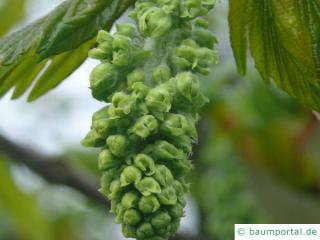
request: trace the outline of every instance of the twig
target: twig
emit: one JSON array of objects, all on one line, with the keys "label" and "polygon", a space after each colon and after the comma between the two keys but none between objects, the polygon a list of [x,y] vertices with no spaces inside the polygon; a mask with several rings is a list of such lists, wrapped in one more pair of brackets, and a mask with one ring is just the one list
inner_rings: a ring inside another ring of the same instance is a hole
[{"label": "twig", "polygon": [[73,168],[67,164],[67,159],[64,159],[64,157],[52,157],[35,151],[25,147],[17,144],[5,138],[4,136],[0,135],[0,153],[3,153],[8,156],[17,163],[21,163],[27,166],[34,171],[40,175],[49,182],[58,184],[62,184],[73,188],[99,203],[104,205],[108,204],[107,200],[97,190],[99,186],[98,180],[94,178],[83,172],[78,171]]}]

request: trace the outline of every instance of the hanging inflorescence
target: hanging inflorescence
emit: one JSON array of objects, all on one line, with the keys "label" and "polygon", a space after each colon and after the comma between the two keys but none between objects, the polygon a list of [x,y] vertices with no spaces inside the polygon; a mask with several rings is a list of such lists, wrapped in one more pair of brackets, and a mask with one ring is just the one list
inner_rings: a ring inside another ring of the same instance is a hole
[{"label": "hanging inflorescence", "polygon": [[197,133],[195,125],[198,119],[198,110],[207,102],[207,98],[200,92],[198,74],[209,74],[210,65],[218,61],[214,47],[216,39],[208,29],[208,23],[200,17],[206,14],[214,5],[215,0],[137,0],[135,8],[130,14],[137,24],[117,24],[116,33],[112,35],[104,31],[100,31],[97,38],[98,46],[90,51],[89,56],[102,61],[91,73],[90,84],[94,98],[109,104],[93,115],[91,130],[82,142],[86,146],[102,148],[98,161],[99,168],[103,173],[101,180],[101,192],[111,200],[111,210],[116,216],[116,222],[121,223],[124,236],[141,240],[166,240],[177,231],[186,204],[184,195],[189,188],[185,178],[192,166],[189,158],[192,152],[192,143],[197,142]]}]

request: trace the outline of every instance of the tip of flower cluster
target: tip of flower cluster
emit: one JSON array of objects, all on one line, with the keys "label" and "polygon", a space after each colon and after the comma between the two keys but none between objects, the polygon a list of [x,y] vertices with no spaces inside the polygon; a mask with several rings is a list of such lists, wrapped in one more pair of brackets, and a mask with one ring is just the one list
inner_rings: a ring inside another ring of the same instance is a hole
[{"label": "tip of flower cluster", "polygon": [[146,2],[146,1],[136,1],[135,10],[129,15],[138,22],[140,31],[147,37],[158,38],[163,36],[167,34],[172,28],[176,27],[180,27],[183,21],[188,21],[204,15],[215,5],[216,0],[190,0],[186,1],[180,0],[162,0]]}]

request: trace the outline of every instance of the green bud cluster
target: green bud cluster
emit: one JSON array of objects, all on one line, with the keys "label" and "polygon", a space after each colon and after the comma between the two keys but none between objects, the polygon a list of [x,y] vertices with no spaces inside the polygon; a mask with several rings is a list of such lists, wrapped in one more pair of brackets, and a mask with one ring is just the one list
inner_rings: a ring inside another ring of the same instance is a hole
[{"label": "green bud cluster", "polygon": [[108,104],[94,114],[90,131],[82,142],[85,146],[102,148],[98,160],[98,165],[102,173],[100,191],[111,200],[111,212],[116,215],[116,223],[122,224],[123,233],[125,237],[141,240],[165,240],[176,233],[186,204],[185,195],[189,188],[185,178],[192,167],[190,159],[192,152],[192,144],[197,141],[196,125],[198,118],[198,111],[208,100],[200,91],[199,74],[208,75],[211,64],[217,62],[217,55],[214,47],[216,39],[208,29],[208,23],[199,17],[206,14],[214,5],[214,0],[137,0],[134,10],[130,14],[137,24],[118,24],[116,33],[112,35],[104,31],[100,31],[97,38],[98,46],[89,52],[89,56],[101,60],[100,64],[93,69],[90,78],[90,85],[93,97]]}]

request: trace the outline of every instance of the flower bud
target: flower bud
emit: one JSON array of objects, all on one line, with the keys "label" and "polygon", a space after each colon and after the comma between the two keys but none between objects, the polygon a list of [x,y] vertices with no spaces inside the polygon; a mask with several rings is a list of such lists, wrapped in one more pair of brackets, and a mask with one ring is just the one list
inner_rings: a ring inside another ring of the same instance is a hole
[{"label": "flower bud", "polygon": [[136,27],[133,24],[129,23],[123,23],[119,24],[116,24],[117,35],[118,34],[120,34],[125,36],[132,37],[134,36],[136,31]]},{"label": "flower bud", "polygon": [[113,46],[113,38],[112,40],[101,43],[98,45],[98,49],[102,51],[106,54],[106,58],[102,59],[103,60],[107,59],[110,60],[111,60],[112,55],[113,51],[112,44]]},{"label": "flower bud", "polygon": [[147,222],[146,222],[142,224],[138,227],[137,231],[137,235],[138,239],[148,239],[148,237],[151,237],[154,233],[154,231],[151,224]]},{"label": "flower bud", "polygon": [[88,52],[88,56],[91,58],[97,59],[104,60],[109,58],[109,52],[107,52],[99,48],[94,48],[92,49]]},{"label": "flower bud", "polygon": [[212,32],[209,31],[201,28],[197,28],[193,30],[193,38],[197,43],[198,45],[202,47],[206,47],[210,49],[214,49],[214,46],[217,42],[217,40]]},{"label": "flower bud", "polygon": [[101,177],[100,181],[101,189],[100,187],[100,192],[101,192],[105,195],[109,195],[110,193],[110,186],[113,180],[116,175],[114,170],[107,170],[109,171],[105,171]]},{"label": "flower bud", "polygon": [[165,113],[163,112],[168,112],[171,108],[172,97],[170,95],[169,91],[164,87],[160,86],[150,90],[146,98],[146,104],[151,111]]},{"label": "flower bud", "polygon": [[184,0],[186,1],[181,1],[180,8],[180,17],[185,19],[190,20],[202,15],[201,0]]},{"label": "flower bud", "polygon": [[129,13],[129,16],[135,20],[138,20],[144,13],[144,12],[155,5],[154,2],[141,2],[137,1],[135,5],[135,7],[133,11]]},{"label": "flower bud", "polygon": [[173,206],[169,208],[169,212],[172,217],[175,218],[179,218],[183,217],[184,213],[184,209],[183,206],[180,205],[180,204],[177,204],[173,205]]},{"label": "flower bud", "polygon": [[123,216],[123,220],[124,224],[131,225],[135,225],[139,223],[142,219],[142,217],[139,211],[138,211],[134,209],[129,209],[127,210],[126,210]]},{"label": "flower bud", "polygon": [[119,180],[113,180],[110,185],[110,193],[108,197],[111,199],[118,198],[119,198],[122,191],[121,192],[122,188],[121,190],[121,184]]},{"label": "flower bud", "polygon": [[120,68],[124,68],[124,67],[141,65],[142,60],[147,56],[148,56],[149,52],[145,50],[140,46],[136,44],[133,40],[126,36],[117,34],[119,35],[115,35],[113,43],[113,50],[112,62],[116,67]]},{"label": "flower bud", "polygon": [[144,82],[146,77],[144,71],[140,69],[137,69],[135,70],[129,74],[128,73],[127,80],[127,84],[130,90],[131,89],[132,89],[133,84],[137,83],[138,82]]},{"label": "flower bud", "polygon": [[129,225],[123,224],[122,227],[122,232],[124,236],[124,237],[129,238],[136,238],[136,227]]},{"label": "flower bud", "polygon": [[155,180],[163,186],[166,186],[172,184],[174,180],[174,178],[170,170],[164,165],[158,165],[157,164],[156,169],[154,176],[153,176]]},{"label": "flower bud", "polygon": [[[122,206],[120,206],[122,205],[117,202],[116,206],[115,204],[116,208],[115,213],[113,210],[112,212],[116,214],[115,223],[120,224],[123,222],[125,210]],[[111,201],[115,202],[114,200]]]},{"label": "flower bud", "polygon": [[180,8],[180,17],[185,19],[190,20],[202,15],[205,15],[214,5],[216,1],[217,0],[184,0],[186,1],[181,1]]},{"label": "flower bud", "polygon": [[176,192],[174,188],[175,187],[169,186],[165,188],[163,188],[161,193],[157,195],[158,198],[160,203],[164,205],[175,205],[177,202],[177,197]]},{"label": "flower bud", "polygon": [[[186,135],[190,137],[194,140],[197,140],[197,130],[195,126],[194,120],[192,118],[188,118],[181,114],[173,114],[169,113],[166,117],[164,123],[163,121],[162,130],[165,132],[173,136],[179,137],[179,136],[183,137],[187,137],[183,135]],[[178,142],[179,144],[180,138]]]},{"label": "flower bud", "polygon": [[175,180],[174,183],[174,187],[178,196],[183,196],[184,194],[184,188],[182,184],[177,180]]},{"label": "flower bud", "polygon": [[111,59],[112,54],[113,50],[112,46],[113,44],[113,38],[110,33],[102,30],[100,32],[99,30],[97,37],[98,47],[93,49],[89,51],[89,57],[102,60]]},{"label": "flower bud", "polygon": [[114,51],[124,50],[125,51],[129,50],[132,46],[132,44],[131,40],[128,36],[122,35],[115,35],[114,38],[113,43],[113,47]]},{"label": "flower bud", "polygon": [[197,28],[198,27],[205,29],[208,29],[209,25],[208,21],[204,20],[206,19],[201,18],[196,18],[198,19],[195,19],[194,24]]},{"label": "flower bud", "polygon": [[157,0],[158,4],[162,5],[162,9],[165,10],[163,11],[169,14],[174,12],[179,6],[179,0]]},{"label": "flower bud", "polygon": [[152,147],[151,149],[145,149],[145,152],[152,153],[155,158],[163,161],[170,166],[170,169],[176,174],[185,174],[189,172],[191,170],[192,166],[191,162],[189,161],[183,152],[183,151],[177,148],[173,145],[169,143],[166,141],[157,141]]},{"label": "flower bud", "polygon": [[180,219],[175,219],[171,222],[170,227],[170,232],[171,234],[175,234],[178,230],[180,226]]},{"label": "flower bud", "polygon": [[160,208],[160,204],[158,200],[154,195],[149,195],[151,196],[144,196],[140,199],[139,204],[139,210],[142,212],[146,214],[149,214],[155,212]]},{"label": "flower bud", "polygon": [[113,127],[114,127],[115,123],[114,119],[111,118],[109,114],[109,107],[105,107],[107,108],[103,108],[93,114],[92,121],[92,129],[94,129],[101,137],[105,139]]},{"label": "flower bud", "polygon": [[184,134],[188,131],[189,125],[188,121],[185,116],[184,116],[181,114],[176,114],[168,113],[170,114],[166,115],[165,121],[164,121],[162,126],[162,130],[169,134],[173,136],[180,136]]},{"label": "flower bud", "polygon": [[100,44],[106,42],[110,43],[111,42],[112,44],[113,38],[109,32],[103,30],[99,30],[101,31],[98,31],[96,42]]},{"label": "flower bud", "polygon": [[210,68],[208,67],[212,64],[217,63],[217,55],[216,51],[206,48],[200,48],[196,50],[198,58],[199,59],[197,67],[196,66],[195,70],[204,75],[208,75],[210,72]]},{"label": "flower bud", "polygon": [[133,62],[132,60],[132,56],[129,55],[127,51],[121,50],[115,52],[113,52],[112,59],[113,59],[112,62],[116,67],[120,67],[119,68],[128,66],[129,64]]},{"label": "flower bud", "polygon": [[131,64],[133,59],[133,55],[131,50],[133,47],[130,38],[122,35],[116,35],[113,42],[113,50],[114,48],[112,59],[112,63],[117,67],[122,68],[120,67],[125,67]]},{"label": "flower bud", "polygon": [[[115,214],[118,212],[118,208],[121,206],[119,206],[120,202],[119,198],[114,198],[110,201],[111,205],[110,208],[110,212]],[[110,195],[109,193],[108,197]]]},{"label": "flower bud", "polygon": [[215,4],[216,0],[186,0],[184,1],[180,1],[182,2],[180,5],[180,17],[187,20],[191,20],[199,16],[206,15]]},{"label": "flower bud", "polygon": [[176,80],[176,87],[179,93],[183,96],[190,102],[192,102],[194,98],[198,95],[199,95],[199,83],[198,79],[195,75],[190,72],[184,72],[177,74],[175,78]]},{"label": "flower bud", "polygon": [[185,204],[184,194],[187,190],[189,188],[182,186],[184,185],[179,182],[180,181],[175,180],[174,183],[174,187],[176,191],[176,194],[180,203],[184,206],[185,206],[186,202]]},{"label": "flower bud", "polygon": [[[125,158],[125,163],[128,165],[133,165],[135,154],[133,153],[128,154]],[[129,137],[130,139],[130,136]]]},{"label": "flower bud", "polygon": [[138,193],[134,191],[129,191],[131,192],[128,192],[123,196],[121,201],[121,205],[126,209],[134,208],[138,204],[140,197],[139,193]]},{"label": "flower bud", "polygon": [[86,147],[100,147],[104,146],[105,142],[103,138],[94,130],[91,130],[85,137],[81,142],[82,145]]},{"label": "flower bud", "polygon": [[110,40],[100,43],[97,48],[94,48],[89,51],[89,57],[101,60],[104,61],[113,59],[112,58],[113,50],[112,46],[113,40],[112,36]]},{"label": "flower bud", "polygon": [[106,138],[109,132],[109,131],[112,127],[113,120],[112,119],[105,118],[103,119],[94,120],[93,122],[92,127],[94,130],[100,137],[105,138]]},{"label": "flower bud", "polygon": [[174,59],[174,63],[180,68],[185,70],[192,69],[196,66],[197,62],[197,57],[195,49],[195,46],[181,45],[176,49],[176,53],[177,59]]},{"label": "flower bud", "polygon": [[123,187],[131,184],[132,183],[138,183],[140,180],[142,176],[140,170],[133,166],[129,166],[125,168],[124,169],[121,174],[120,177],[121,186]]},{"label": "flower bud", "polygon": [[156,229],[157,236],[158,235],[164,236],[168,236],[170,235],[169,233],[171,228],[170,225],[171,224],[167,225],[161,228]]},{"label": "flower bud", "polygon": [[170,68],[166,65],[161,65],[157,67],[153,70],[152,77],[152,79],[154,82],[158,84],[163,83],[167,81],[171,78],[171,72]]},{"label": "flower bud", "polygon": [[97,120],[104,119],[108,119],[109,117],[108,110],[108,106],[106,107],[104,107],[100,109],[93,114],[92,119],[93,122]]},{"label": "flower bud", "polygon": [[173,145],[170,143],[169,142],[160,140],[155,143],[153,152],[155,156],[161,159],[179,159],[183,158],[183,153]]},{"label": "flower bud", "polygon": [[147,95],[149,91],[149,87],[143,83],[141,82],[136,82],[138,83],[134,83],[132,87],[133,92],[135,96],[139,99],[143,99]]},{"label": "flower bud", "polygon": [[218,0],[201,0],[201,3],[203,7],[207,9],[208,12],[211,8],[213,8],[217,1]]},{"label": "flower bud", "polygon": [[196,122],[198,121],[197,117],[192,116],[191,118],[191,116],[187,116],[186,118],[188,122],[188,128],[186,132],[189,137],[195,141],[199,140],[198,139],[198,134],[196,126]]},{"label": "flower bud", "polygon": [[166,13],[163,9],[155,7],[151,7],[147,9],[146,9],[143,14],[139,17],[139,26],[141,31],[144,35],[149,36],[153,38],[157,38],[162,36],[164,35],[171,29],[172,25],[172,20],[171,16]]},{"label": "flower bud", "polygon": [[172,60],[173,63],[176,68],[184,70],[187,70],[192,68],[192,62],[191,62],[186,59],[182,57],[177,56],[177,54],[175,55],[173,55]]},{"label": "flower bud", "polygon": [[173,139],[173,143],[185,153],[190,154],[192,151],[192,139],[189,137],[185,135],[181,135],[183,136],[177,136]]},{"label": "flower bud", "polygon": [[135,100],[132,96],[128,95],[123,92],[118,92],[114,94],[112,98],[112,104],[109,108],[109,114],[112,116],[117,116],[122,117],[120,116],[128,115],[131,111],[135,102]]},{"label": "flower bud", "polygon": [[99,170],[100,170],[104,171],[115,167],[119,164],[112,154],[108,149],[105,149],[101,151],[98,158],[98,164]]},{"label": "flower bud", "polygon": [[158,213],[151,219],[151,223],[154,228],[157,229],[165,227],[170,224],[171,220],[171,219],[170,215],[166,212],[162,211]]},{"label": "flower bud", "polygon": [[136,106],[137,112],[138,112],[142,115],[146,115],[150,114],[150,112],[145,103],[143,102],[138,102]]},{"label": "flower bud", "polygon": [[156,131],[158,127],[158,123],[156,119],[151,115],[145,115],[137,120],[134,126],[132,127],[131,131],[138,136],[142,138],[146,138],[152,134]]},{"label": "flower bud", "polygon": [[126,138],[125,136],[121,135],[112,135],[108,137],[106,141],[107,143],[107,145],[112,154],[119,156],[123,154],[127,145]]},{"label": "flower bud", "polygon": [[193,109],[197,110],[196,111],[204,105],[209,102],[209,99],[201,93],[194,99],[193,105],[192,103],[193,107]]},{"label": "flower bud", "polygon": [[154,178],[150,177],[145,177],[140,181],[135,183],[136,188],[139,190],[142,195],[147,196],[151,195],[153,193],[161,193],[161,188],[159,184]]},{"label": "flower bud", "polygon": [[155,172],[155,165],[154,161],[150,156],[143,154],[139,154],[135,157],[134,161],[134,165],[142,171],[145,175],[150,176],[154,174]]},{"label": "flower bud", "polygon": [[116,89],[118,81],[117,78],[117,72],[112,64],[106,62],[98,65],[93,69],[90,75],[90,89],[91,87],[93,97],[99,100],[106,100],[109,95]]}]

